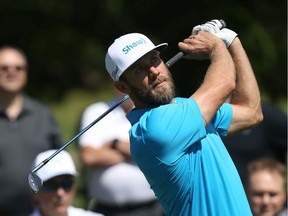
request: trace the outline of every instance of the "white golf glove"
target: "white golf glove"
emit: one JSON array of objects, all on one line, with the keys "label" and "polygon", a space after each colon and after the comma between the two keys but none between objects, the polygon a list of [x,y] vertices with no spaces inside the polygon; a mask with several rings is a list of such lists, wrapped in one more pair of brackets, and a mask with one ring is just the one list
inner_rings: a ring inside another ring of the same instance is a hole
[{"label": "white golf glove", "polygon": [[210,21],[209,21],[204,24],[195,26],[192,31],[192,35],[197,33],[197,32],[201,30],[204,31],[209,32],[215,35],[222,40],[225,44],[227,48],[228,48],[236,37],[237,35],[238,34],[228,28],[224,28],[225,26],[219,20],[215,19]]},{"label": "white golf glove", "polygon": [[236,33],[233,31],[227,28],[224,28],[219,31],[221,32],[217,32],[215,35],[222,40],[225,44],[227,48],[232,44],[233,40],[237,37],[237,33]]},{"label": "white golf glove", "polygon": [[192,35],[198,34],[196,33],[201,30],[204,31],[212,33],[214,33],[214,34],[220,31],[221,28],[225,27],[219,20],[215,19],[214,19],[210,21],[208,21],[204,24],[195,26],[192,30]]}]

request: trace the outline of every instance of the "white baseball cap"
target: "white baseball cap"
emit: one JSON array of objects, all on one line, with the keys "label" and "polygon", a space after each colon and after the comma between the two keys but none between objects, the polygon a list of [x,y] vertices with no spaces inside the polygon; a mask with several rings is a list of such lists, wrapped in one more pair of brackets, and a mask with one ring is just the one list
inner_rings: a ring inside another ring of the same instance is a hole
[{"label": "white baseball cap", "polygon": [[[77,172],[72,158],[68,152],[64,150],[63,150],[59,153],[35,173],[43,180],[41,181],[46,181],[54,177],[61,175],[71,175],[76,176]],[[39,153],[36,157],[33,163],[33,167],[35,167],[54,153],[57,150],[47,150],[47,151]]]},{"label": "white baseball cap", "polygon": [[161,51],[169,45],[167,43],[163,43],[155,46],[149,38],[142,34],[138,33],[130,33],[117,38],[114,42],[108,49],[105,60],[106,69],[114,81],[118,81],[120,77],[125,71],[129,67],[140,58],[152,50],[156,50]]}]

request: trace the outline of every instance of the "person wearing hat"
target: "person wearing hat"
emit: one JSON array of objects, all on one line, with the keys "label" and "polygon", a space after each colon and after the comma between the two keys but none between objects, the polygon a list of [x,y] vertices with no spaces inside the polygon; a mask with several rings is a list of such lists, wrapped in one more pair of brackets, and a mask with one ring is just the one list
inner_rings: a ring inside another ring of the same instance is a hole
[{"label": "person wearing hat", "polygon": [[[103,216],[103,215],[72,206],[72,203],[76,192],[76,188],[75,177],[77,176],[77,172],[73,161],[70,155],[67,151],[63,150],[58,154],[51,160],[41,169],[35,173],[41,178],[43,182],[43,186],[38,193],[34,194],[35,208],[33,212],[30,216]],[[35,159],[32,167],[34,167],[53,154],[57,150],[48,150],[38,154]]]},{"label": "person wearing hat", "polygon": [[[219,20],[213,20],[193,29],[192,35],[177,44],[179,49],[186,53],[185,58],[192,59],[210,59],[210,63],[201,85],[189,98],[175,97],[175,87],[172,76],[160,56],[160,52],[167,47],[166,43],[155,46],[149,38],[140,33],[130,33],[117,38],[108,49],[105,60],[106,68],[114,82],[116,88],[129,96],[136,107],[126,115],[132,126],[129,132],[131,145],[130,149],[132,157],[142,171],[163,208],[166,216],[187,216],[194,215],[209,216],[213,215],[230,216],[247,216],[252,215],[244,189],[235,166],[220,137],[255,125],[261,122],[263,118],[260,103],[260,95],[256,79],[247,56],[236,33],[226,28],[221,30],[218,26]],[[230,96],[230,103],[225,102]]]}]

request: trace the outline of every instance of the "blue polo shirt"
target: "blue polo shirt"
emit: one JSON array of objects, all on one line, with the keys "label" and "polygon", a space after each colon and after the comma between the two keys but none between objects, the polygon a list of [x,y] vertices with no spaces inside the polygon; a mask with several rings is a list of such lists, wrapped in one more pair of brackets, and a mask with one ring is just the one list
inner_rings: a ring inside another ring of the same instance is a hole
[{"label": "blue polo shirt", "polygon": [[230,104],[226,104],[222,105],[209,125],[205,127],[201,113],[197,104],[193,99],[179,98],[175,98],[176,103],[164,105],[156,108],[144,109],[134,109],[127,116],[132,125],[130,132],[131,152],[133,159],[142,171],[162,206],[167,216],[184,216],[188,215],[203,216],[211,216],[215,215],[228,216],[247,216],[252,215],[250,209],[244,190],[237,171],[220,137],[226,135],[228,129],[232,119],[232,108]]}]

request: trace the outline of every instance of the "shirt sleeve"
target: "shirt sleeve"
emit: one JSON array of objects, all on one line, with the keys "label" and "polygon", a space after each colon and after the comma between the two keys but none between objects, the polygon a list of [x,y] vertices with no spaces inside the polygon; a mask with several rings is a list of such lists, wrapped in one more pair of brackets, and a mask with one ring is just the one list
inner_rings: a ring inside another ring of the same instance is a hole
[{"label": "shirt sleeve", "polygon": [[211,122],[216,130],[220,136],[227,136],[227,132],[231,123],[232,119],[233,112],[231,104],[227,103],[224,103],[218,110],[215,115]]}]

